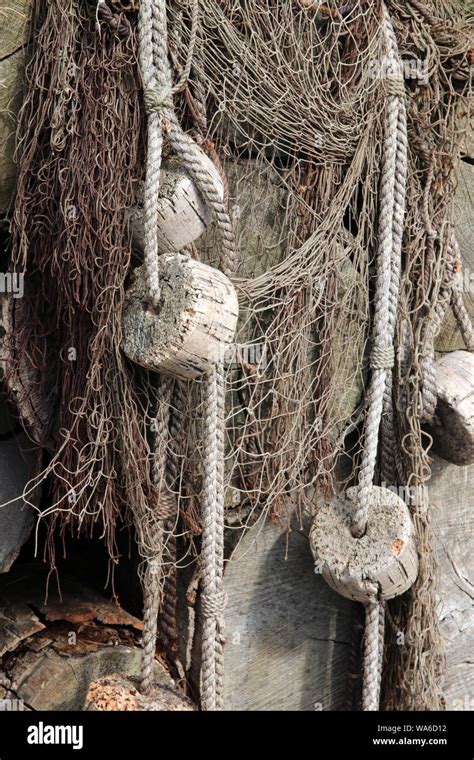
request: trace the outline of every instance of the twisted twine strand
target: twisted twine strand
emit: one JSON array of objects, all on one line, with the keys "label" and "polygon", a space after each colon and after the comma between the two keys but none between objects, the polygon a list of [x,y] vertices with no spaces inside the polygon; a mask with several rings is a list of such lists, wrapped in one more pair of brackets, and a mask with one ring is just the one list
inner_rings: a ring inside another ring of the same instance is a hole
[{"label": "twisted twine strand", "polygon": [[459,247],[453,230],[446,247],[444,282],[433,313],[429,322],[425,339],[425,355],[421,361],[422,377],[421,399],[422,411],[422,419],[428,422],[432,420],[437,405],[437,392],[435,366],[435,341],[450,305],[456,319],[468,351],[474,351],[474,332],[471,320],[464,304],[460,281],[456,274],[460,267],[460,256]]},{"label": "twisted twine strand", "polygon": [[451,297],[451,306],[459,327],[461,333],[466,346],[469,351],[474,351],[474,331],[471,319],[464,303],[462,292],[459,290],[453,290]]}]

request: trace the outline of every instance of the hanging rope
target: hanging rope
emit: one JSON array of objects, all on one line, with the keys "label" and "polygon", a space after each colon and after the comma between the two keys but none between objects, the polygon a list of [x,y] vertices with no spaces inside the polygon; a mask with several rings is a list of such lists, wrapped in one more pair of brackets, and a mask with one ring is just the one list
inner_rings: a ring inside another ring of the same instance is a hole
[{"label": "hanging rope", "polygon": [[142,693],[149,694],[153,685],[153,673],[156,643],[158,616],[161,600],[162,580],[162,564],[164,547],[165,521],[175,518],[177,507],[174,497],[167,490],[166,468],[170,419],[170,404],[173,382],[170,378],[161,378],[154,423],[155,431],[155,450],[153,466],[153,481],[158,494],[158,502],[151,516],[153,523],[149,532],[149,546],[145,547],[147,557],[143,582],[144,609],[140,685]]},{"label": "hanging rope", "polygon": [[[223,200],[221,187],[210,173],[202,150],[182,129],[173,110],[172,96],[185,86],[190,73],[197,32],[198,14],[198,1],[193,1],[190,38],[187,60],[177,84],[172,87],[167,45],[166,0],[141,0],[139,12],[140,63],[143,81],[145,106],[148,116],[148,145],[144,199],[144,262],[150,299],[154,307],[158,308],[160,297],[157,215],[163,137],[165,133],[173,149],[214,214],[221,237],[221,267],[225,274],[233,273],[238,263],[233,228]],[[224,451],[225,387],[223,356],[204,378],[204,443],[204,479],[202,505],[202,613],[203,623],[201,677],[201,703],[204,710],[223,709],[223,614],[225,603],[223,587],[224,534]],[[156,638],[156,620],[152,622],[158,611],[157,601],[160,580],[154,558],[145,572],[150,590],[146,597],[145,621],[147,645]],[[143,667],[147,678],[142,678],[142,683],[148,684],[150,655],[147,649]]]},{"label": "hanging rope", "polygon": [[[370,503],[369,491],[374,479],[380,431],[383,412],[387,415],[385,423],[386,427],[393,424],[392,390],[392,368],[394,364],[394,335],[397,313],[405,203],[405,189],[407,166],[407,141],[403,78],[395,35],[388,11],[383,5],[383,25],[386,42],[388,91],[381,177],[378,242],[373,334],[373,342],[370,361],[372,373],[368,394],[368,407],[364,435],[364,446],[359,476],[358,507],[353,516],[352,531],[354,536],[359,538],[365,534]],[[364,669],[362,706],[364,710],[377,710],[379,705],[384,636],[384,609],[380,603],[375,601],[366,604],[366,617],[364,647]],[[394,467],[388,464],[386,455],[385,461],[390,473],[394,474]],[[393,440],[393,431],[389,431],[388,441]]]}]

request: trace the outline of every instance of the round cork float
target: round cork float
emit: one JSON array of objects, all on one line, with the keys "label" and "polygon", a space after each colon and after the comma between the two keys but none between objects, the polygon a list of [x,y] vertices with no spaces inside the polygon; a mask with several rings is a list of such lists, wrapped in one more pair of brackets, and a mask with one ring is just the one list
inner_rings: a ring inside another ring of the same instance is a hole
[{"label": "round cork float", "polygon": [[[194,182],[184,169],[181,161],[176,158],[168,158],[163,161],[160,176],[160,184],[157,217],[158,244],[160,252],[167,253],[177,252],[199,238],[211,221],[212,214]],[[135,246],[143,251],[144,243],[143,210],[143,184],[137,192],[137,204],[131,211],[131,223],[132,239]],[[221,176],[210,158],[202,152],[202,160],[220,193],[224,199],[224,188]]]},{"label": "round cork float", "polygon": [[409,588],[417,577],[418,569],[418,559],[411,518],[407,505],[397,494],[386,488],[371,485],[367,527],[365,535],[360,538],[353,537],[351,531],[351,519],[356,507],[358,487],[349,488],[344,495],[339,496],[319,509],[310,532],[310,542],[316,565],[316,569],[333,589],[343,596],[363,603],[373,601],[392,598],[401,594]]},{"label": "round cork float", "polygon": [[474,463],[474,354],[467,351],[458,350],[444,355],[436,361],[435,366],[436,387],[438,400],[434,418],[428,429],[434,440],[434,449],[443,458],[451,463],[462,466]]},{"label": "round cork float", "polygon": [[219,270],[181,254],[159,256],[160,282],[160,305],[158,310],[153,309],[148,300],[144,266],[135,270],[135,279],[125,298],[122,319],[123,336],[122,347],[125,354],[132,361],[150,370],[174,377],[185,379],[195,379],[210,369],[213,364],[224,359],[226,351],[234,339],[238,316],[238,302],[235,290],[229,279]]}]

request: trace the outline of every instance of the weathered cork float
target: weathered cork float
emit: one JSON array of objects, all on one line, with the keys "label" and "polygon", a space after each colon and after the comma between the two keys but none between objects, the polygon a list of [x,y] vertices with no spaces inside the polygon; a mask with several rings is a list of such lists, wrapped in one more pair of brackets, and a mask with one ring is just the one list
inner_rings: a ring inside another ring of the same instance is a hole
[{"label": "weathered cork float", "polygon": [[409,588],[416,578],[418,569],[418,559],[411,518],[407,505],[399,496],[388,489],[372,486],[370,490],[370,503],[366,533],[360,538],[354,538],[351,532],[351,519],[358,496],[358,487],[349,488],[343,496],[336,497],[328,504],[321,505],[317,512],[310,534],[310,542],[316,565],[316,572],[320,572],[325,580],[333,590],[345,597],[361,603],[376,599],[390,599],[401,594]]},{"label": "weathered cork float", "polygon": [[135,281],[126,295],[123,312],[123,349],[126,356],[137,364],[163,374],[184,379],[195,379],[204,373],[214,362],[224,359],[226,350],[234,338],[238,315],[238,304],[236,292],[229,279],[221,271],[181,254],[162,254],[159,259],[161,291],[161,303],[157,311],[148,302],[145,274],[142,266],[134,273]]},{"label": "weathered cork float", "polygon": [[[194,182],[176,158],[170,157],[163,161],[160,178],[160,194],[157,211],[157,220],[158,240],[160,253],[167,253],[179,251],[198,239],[205,230],[211,221],[212,216],[209,208],[204,201]],[[133,242],[139,249],[143,251],[143,208],[142,204],[143,188],[141,187],[137,194],[137,205],[131,210],[131,223]],[[224,190],[222,180],[214,164],[205,154],[203,160],[208,171],[213,180],[220,189],[223,198]]]}]

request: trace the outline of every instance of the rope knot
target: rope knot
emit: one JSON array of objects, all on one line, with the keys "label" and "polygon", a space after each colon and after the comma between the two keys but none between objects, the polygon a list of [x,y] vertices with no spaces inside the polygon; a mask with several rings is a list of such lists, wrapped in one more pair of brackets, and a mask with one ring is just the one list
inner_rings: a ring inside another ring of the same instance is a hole
[{"label": "rope knot", "polygon": [[144,101],[146,114],[159,113],[165,109],[172,107],[172,97],[173,91],[171,87],[165,87],[161,89],[152,87],[152,88],[144,88]]},{"label": "rope knot", "polygon": [[393,345],[387,346],[373,346],[370,359],[370,366],[372,370],[389,369],[394,366],[395,357]]},{"label": "rope knot", "polygon": [[388,96],[392,96],[396,97],[405,98],[406,94],[404,79],[398,76],[394,77],[389,76],[386,80],[386,87]]},{"label": "rope knot", "polygon": [[214,618],[217,623],[219,631],[222,631],[224,626],[223,624],[224,612],[227,602],[227,594],[224,588],[222,586],[220,589],[214,592],[207,591],[202,594],[201,601],[202,613],[205,619]]}]

